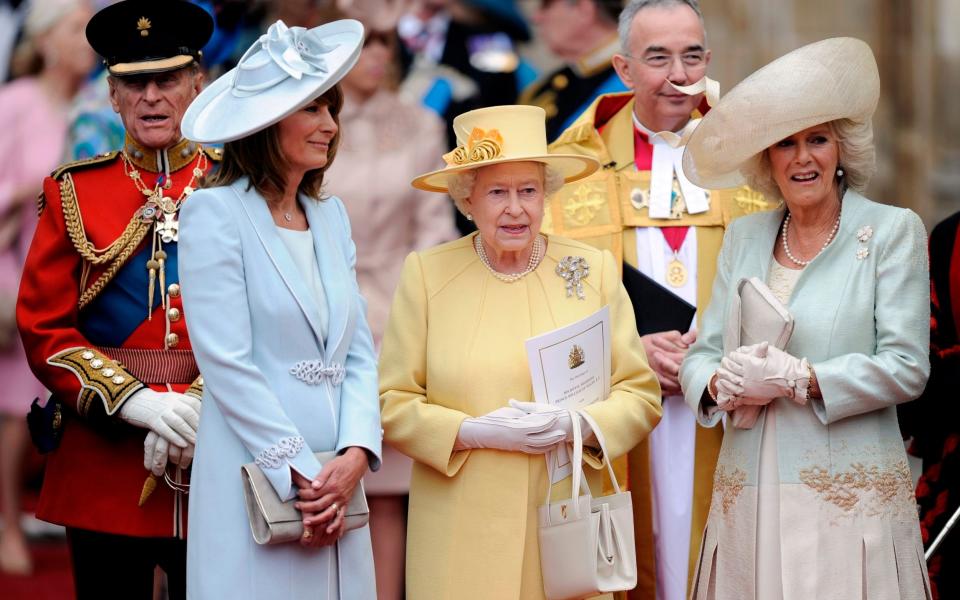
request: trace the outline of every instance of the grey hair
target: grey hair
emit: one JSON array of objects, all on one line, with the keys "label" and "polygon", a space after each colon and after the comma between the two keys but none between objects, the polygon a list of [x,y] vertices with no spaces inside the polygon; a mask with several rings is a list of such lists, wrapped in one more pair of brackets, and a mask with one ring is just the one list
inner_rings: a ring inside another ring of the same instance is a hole
[{"label": "grey hair", "polygon": [[[472,194],[477,175],[477,169],[471,169],[452,174],[447,179],[448,194],[452,197],[457,208],[462,214],[467,215],[465,202]],[[563,187],[565,182],[564,177],[560,172],[544,163],[539,163],[542,167],[544,190],[545,199]]]},{"label": "grey hair", "polygon": [[706,35],[703,15],[698,0],[630,0],[619,15],[618,32],[622,53],[630,55],[629,39],[631,27],[638,13],[646,8],[663,7],[688,6],[699,18],[704,34],[704,43],[706,43]]},{"label": "grey hair", "polygon": [[[838,167],[844,171],[842,184],[859,192],[864,191],[875,171],[875,151],[871,121],[858,122],[848,119],[840,119],[826,123],[837,137],[838,149]],[[783,196],[773,177],[768,149],[764,149],[746,162],[740,169],[750,187],[761,193],[769,199],[782,200]]]}]

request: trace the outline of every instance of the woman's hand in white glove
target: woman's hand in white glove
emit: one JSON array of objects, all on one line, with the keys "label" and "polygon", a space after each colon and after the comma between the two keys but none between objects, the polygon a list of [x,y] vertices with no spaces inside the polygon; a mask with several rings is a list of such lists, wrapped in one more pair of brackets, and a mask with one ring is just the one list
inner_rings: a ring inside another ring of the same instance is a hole
[{"label": "woman's hand in white glove", "polygon": [[[572,423],[569,410],[564,408],[536,402],[522,402],[511,398],[508,402],[510,407],[518,409],[528,414],[556,414],[558,418],[554,429],[564,432],[564,437],[562,442],[569,443],[573,443],[573,436]],[[596,439],[591,427],[583,418],[578,416],[583,439],[583,443],[588,444]]]},{"label": "woman's hand in white glove", "polygon": [[774,398],[783,397],[790,398],[801,404],[807,402],[807,389],[809,384],[810,372],[809,364],[806,358],[797,358],[763,341],[762,343],[738,349],[729,355],[730,361],[740,370],[734,374],[742,377],[743,397],[742,404],[759,404],[751,400],[761,401],[764,405]]},{"label": "woman's hand in white glove", "polygon": [[556,430],[557,414],[528,414],[516,408],[503,407],[482,416],[468,418],[461,423],[454,450],[479,449],[494,449],[532,454],[543,454],[565,439],[564,431]]},{"label": "woman's hand in white glove", "polygon": [[717,394],[716,400],[719,410],[729,411],[734,409],[741,404],[742,397],[744,393],[742,372],[742,368],[728,357],[722,357],[721,364],[717,371],[714,382]]}]

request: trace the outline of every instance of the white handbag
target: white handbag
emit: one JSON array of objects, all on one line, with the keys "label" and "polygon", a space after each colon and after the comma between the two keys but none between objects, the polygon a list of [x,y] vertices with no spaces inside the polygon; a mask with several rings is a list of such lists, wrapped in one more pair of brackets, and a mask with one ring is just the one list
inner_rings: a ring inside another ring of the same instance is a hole
[{"label": "white handbag", "polygon": [[[570,414],[574,439],[572,446],[572,498],[551,503],[551,489],[548,463],[548,491],[545,505],[539,507],[539,540],[541,569],[545,595],[548,600],[574,599],[635,588],[637,581],[637,571],[634,538],[632,502],[630,491],[622,492],[613,471],[600,428],[586,412],[570,410]],[[592,429],[603,453],[611,481],[615,489],[615,494],[593,498],[582,470],[583,443],[578,415],[582,417]]]}]

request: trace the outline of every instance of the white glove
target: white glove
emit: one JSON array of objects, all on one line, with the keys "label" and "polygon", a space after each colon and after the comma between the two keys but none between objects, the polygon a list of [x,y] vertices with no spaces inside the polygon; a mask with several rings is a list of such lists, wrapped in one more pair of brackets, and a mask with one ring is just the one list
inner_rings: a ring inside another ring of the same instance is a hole
[{"label": "white glove", "polygon": [[194,397],[171,392],[157,392],[147,387],[134,393],[122,406],[119,414],[120,418],[135,426],[151,430],[171,444],[184,449],[196,443],[196,433],[199,425],[201,402]]},{"label": "white glove", "polygon": [[[553,414],[557,415],[557,421],[553,429],[563,432],[564,438],[560,441],[572,444],[573,438],[572,423],[568,409],[536,402],[522,402],[511,398],[508,402],[510,407],[518,409],[528,414]],[[589,425],[582,417],[578,415],[581,432],[582,430],[583,443],[587,444],[596,439],[592,429]]]},{"label": "white glove", "polygon": [[166,439],[161,437],[151,430],[148,433],[144,441],[144,467],[154,475],[158,477],[162,476],[165,470],[168,460],[170,446]]},{"label": "white glove", "polygon": [[718,408],[725,411],[733,410],[739,403],[740,399],[744,393],[744,389],[742,385],[742,376],[734,374],[743,370],[728,357],[721,358],[721,366],[717,369],[715,384],[717,392],[717,396],[716,400]]},{"label": "white glove", "polygon": [[468,418],[461,423],[455,449],[493,449],[538,454],[546,453],[565,438],[565,434],[555,428],[558,419],[556,414],[527,414],[517,408],[503,407],[483,416]]},{"label": "white glove", "polygon": [[766,404],[774,398],[785,397],[802,404],[806,403],[810,375],[809,364],[806,358],[797,358],[764,342],[740,349],[729,354],[730,360],[728,364],[733,375],[742,378],[740,384],[744,390],[740,402],[744,404]]},{"label": "white glove", "polygon": [[182,449],[170,443],[151,429],[144,440],[144,468],[158,477],[162,477],[168,463],[183,469],[189,468],[194,455],[195,446],[191,444],[186,448]]}]

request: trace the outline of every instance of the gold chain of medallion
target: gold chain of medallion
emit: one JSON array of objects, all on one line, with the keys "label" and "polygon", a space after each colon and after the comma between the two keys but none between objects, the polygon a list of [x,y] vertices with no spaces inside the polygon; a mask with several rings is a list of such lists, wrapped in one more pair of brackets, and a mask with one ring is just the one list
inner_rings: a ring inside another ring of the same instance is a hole
[{"label": "gold chain of medallion", "polygon": [[[66,229],[73,245],[84,261],[80,284],[81,294],[77,304],[81,310],[101,293],[104,287],[111,281],[155,225],[153,220],[144,218],[144,206],[137,210],[119,237],[106,248],[99,249],[87,238],[80,211],[74,183],[70,173],[66,173],[60,181],[61,200]],[[158,186],[152,190],[146,187],[139,173],[125,155],[121,154],[125,172],[142,194],[148,199],[147,203],[156,198],[163,198]],[[193,170],[191,179],[172,208],[176,211],[184,199],[192,193],[196,179],[202,175],[207,162],[202,152],[200,162]],[[89,288],[85,287],[92,266],[106,265],[106,269]]]},{"label": "gold chain of medallion", "polygon": [[[78,306],[81,310],[94,299],[113,278],[125,262],[146,236],[149,231],[149,224],[145,223],[135,214],[122,233],[117,239],[104,249],[98,249],[87,237],[80,212],[74,184],[71,174],[66,173],[60,181],[61,202],[67,233],[74,247],[84,261],[80,284],[81,295],[78,300]],[[106,269],[89,288],[85,287],[92,265],[108,265]]]},{"label": "gold chain of medallion", "polygon": [[79,208],[74,185],[71,174],[66,173],[60,182],[60,188],[64,218],[68,234],[75,248],[84,260],[94,265],[99,265],[114,261],[129,245],[138,246],[149,229],[149,225],[142,222],[139,215],[135,215],[127,225],[122,234],[112,243],[104,249],[97,249],[91,241],[86,237],[85,230]]}]

